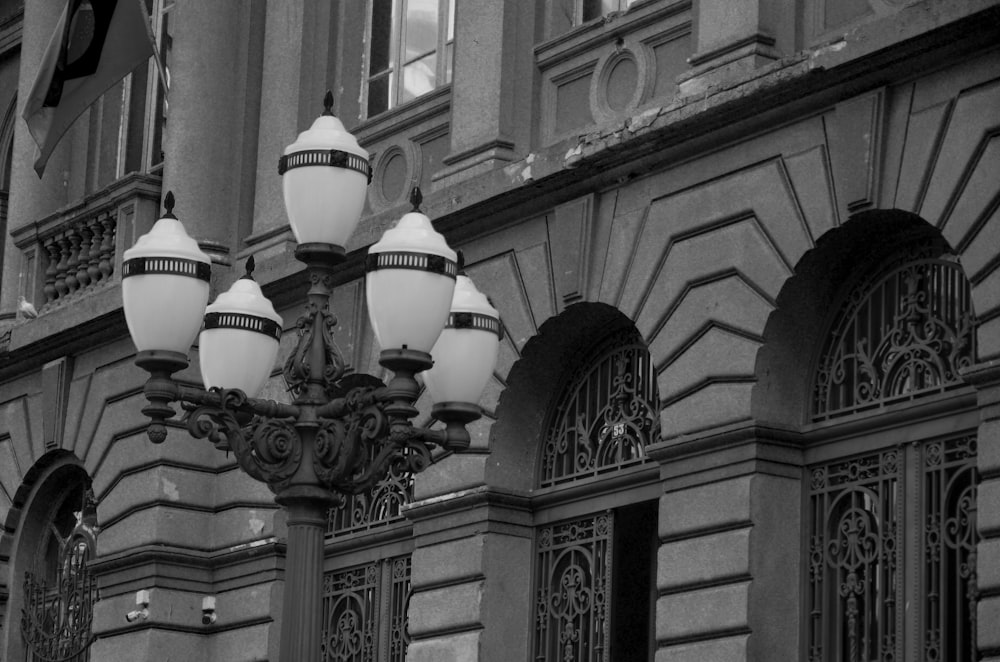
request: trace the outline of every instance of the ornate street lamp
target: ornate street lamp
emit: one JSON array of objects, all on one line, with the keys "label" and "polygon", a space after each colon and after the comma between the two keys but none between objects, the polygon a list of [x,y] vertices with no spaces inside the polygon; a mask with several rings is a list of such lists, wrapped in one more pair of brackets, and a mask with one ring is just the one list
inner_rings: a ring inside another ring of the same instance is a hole
[{"label": "ornate street lamp", "polygon": [[[360,219],[371,171],[368,156],[332,113],[332,94],[326,93],[324,114],[287,149],[279,162],[287,213],[298,244],[294,256],[306,265],[310,283],[306,312],[297,322],[298,339],[282,370],[294,402],[286,404],[251,397],[265,383],[275,361],[283,322],[252,278],[253,259],[248,260],[247,273],[207,308],[210,263],[173,214],[173,195],[166,194],[166,215],[124,255],[122,290],[126,320],[137,350],[136,363],[151,374],[144,387],[149,439],[163,443],[175,401],[188,408],[187,428],[194,437],[210,439],[218,448],[232,451],[242,471],[267,484],[288,514],[288,540],[280,645],[281,662],[319,661],[320,656],[323,541],[329,508],[341,502],[342,495],[366,491],[390,469],[417,472],[429,466],[432,446],[461,451],[470,445],[465,425],[482,415],[477,402],[495,366],[501,329],[497,312],[459,270],[455,254],[419,210],[419,190],[413,198],[414,208],[370,250],[366,262],[368,308],[382,350],[379,362],[395,374],[387,385],[370,375],[346,374],[346,365],[332,337],[336,319],[329,307],[336,266],[344,260],[346,243]],[[420,387],[414,375],[433,367],[426,380],[437,400],[431,415],[446,424],[444,431],[419,428],[411,424]],[[187,353],[201,326],[200,363],[206,390],[178,383],[171,376],[188,365]]]}]

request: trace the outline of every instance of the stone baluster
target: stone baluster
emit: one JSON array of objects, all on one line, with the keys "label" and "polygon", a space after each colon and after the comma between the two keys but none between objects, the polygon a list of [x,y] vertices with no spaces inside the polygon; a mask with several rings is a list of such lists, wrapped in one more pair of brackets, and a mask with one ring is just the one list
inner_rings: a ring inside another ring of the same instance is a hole
[{"label": "stone baluster", "polygon": [[59,250],[58,245],[51,239],[42,245],[47,257],[47,263],[45,271],[45,283],[43,287],[43,291],[46,298],[46,303],[50,303],[56,299],[57,295],[57,290],[55,284],[56,278],[57,264],[59,260]]},{"label": "stone baluster", "polygon": [[56,266],[55,288],[57,292],[56,299],[61,298],[66,296],[69,290],[66,280],[67,272],[67,263],[69,256],[69,241],[65,236],[61,235],[53,239],[59,248],[60,258]]},{"label": "stone baluster", "polygon": [[114,251],[115,229],[115,220],[110,214],[102,217],[101,222],[104,230],[101,247],[101,258],[99,267],[104,279],[109,278],[114,269]]},{"label": "stone baluster", "polygon": [[102,280],[102,274],[99,267],[100,260],[101,244],[103,233],[103,228],[99,215],[89,219],[87,227],[91,237],[88,264],[88,274],[92,283],[96,283]]},{"label": "stone baluster", "polygon": [[80,285],[76,275],[78,264],[78,254],[80,243],[80,238],[74,227],[66,231],[66,238],[69,243],[69,256],[66,263],[66,283],[70,294],[74,293],[79,289]]},{"label": "stone baluster", "polygon": [[86,288],[91,282],[90,276],[88,271],[91,239],[87,221],[81,221],[77,224],[76,233],[80,238],[79,245],[79,251],[77,257],[77,263],[76,278],[80,285],[81,290]]}]

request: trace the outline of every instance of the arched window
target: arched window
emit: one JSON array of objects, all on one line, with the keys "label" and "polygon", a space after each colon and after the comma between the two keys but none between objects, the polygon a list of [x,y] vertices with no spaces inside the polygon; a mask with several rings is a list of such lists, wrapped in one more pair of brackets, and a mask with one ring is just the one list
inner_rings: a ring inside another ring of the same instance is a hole
[{"label": "arched window", "polygon": [[646,447],[658,438],[659,420],[655,373],[647,349],[632,325],[602,338],[570,367],[548,418],[540,451],[537,502],[544,505],[535,512],[539,526],[536,534],[534,660],[596,661],[651,659],[653,644],[651,640],[655,565],[657,501],[642,489],[644,471],[655,468],[647,460]]},{"label": "arched window", "polygon": [[632,329],[604,339],[590,360],[581,365],[570,378],[549,420],[542,454],[540,488],[620,469],[646,460],[644,449],[658,427],[658,414],[655,379],[647,350]]},{"label": "arched window", "polygon": [[865,411],[961,386],[958,370],[971,364],[975,349],[969,285],[954,256],[943,254],[933,242],[921,242],[887,263],[853,288],[844,302],[836,323],[829,333],[816,374],[813,404],[813,418],[819,420]]},{"label": "arched window", "polygon": [[88,566],[94,555],[98,530],[94,495],[87,485],[79,485],[54,504],[36,554],[34,568],[26,572],[24,578],[24,602],[21,624],[27,662],[84,662],[89,660],[93,606],[97,599],[96,579]]},{"label": "arched window", "polygon": [[[812,417],[829,441],[817,454],[835,458],[813,463],[807,469],[807,651],[809,662],[919,659],[969,661],[976,659],[976,454],[975,421],[962,417],[960,399],[946,397],[965,386],[958,371],[975,357],[975,338],[969,286],[955,258],[939,239],[912,242],[864,273],[862,279],[846,287],[817,363],[812,400]],[[911,642],[904,632],[918,633]]]}]

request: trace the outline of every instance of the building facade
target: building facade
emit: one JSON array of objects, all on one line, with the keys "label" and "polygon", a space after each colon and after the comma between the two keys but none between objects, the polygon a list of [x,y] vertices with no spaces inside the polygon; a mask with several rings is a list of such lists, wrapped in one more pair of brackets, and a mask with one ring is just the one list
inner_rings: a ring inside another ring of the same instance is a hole
[{"label": "building facade", "polygon": [[[283,590],[286,522],[269,491],[178,421],[160,446],[146,441],[142,382],[121,309],[121,254],[157,220],[167,190],[177,197],[175,212],[213,261],[212,296],[228,287],[254,255],[257,279],[284,319],[283,347],[263,397],[288,401],[280,368],[293,344],[307,289],[284,209],[276,160],[321,111],[323,93],[333,90],[337,115],[373,156],[367,207],[336,286],[337,340],[351,369],[384,378],[362,295],[364,251],[407,210],[409,189],[420,186],[425,210],[501,313],[505,337],[468,453],[442,454],[418,476],[393,475],[331,512],[325,555],[323,652],[328,661],[1000,660],[1000,3],[993,0],[353,0],[146,1],[165,76],[144,66],[112,88],[73,125],[38,178],[32,168],[36,150],[20,114],[65,1],[0,0],[0,641],[0,660],[276,660]],[[181,379],[198,384],[197,346]],[[36,305],[37,318],[19,312],[20,296]],[[419,424],[432,425],[425,395]]]}]

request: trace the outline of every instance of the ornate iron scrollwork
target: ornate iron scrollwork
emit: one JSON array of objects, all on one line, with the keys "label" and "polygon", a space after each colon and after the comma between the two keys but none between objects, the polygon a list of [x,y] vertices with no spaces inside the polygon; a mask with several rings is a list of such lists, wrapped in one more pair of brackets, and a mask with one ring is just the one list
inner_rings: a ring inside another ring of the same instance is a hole
[{"label": "ornate iron scrollwork", "polygon": [[[290,392],[297,396],[302,394],[311,374],[312,364],[317,358],[313,355],[313,336],[318,333],[323,354],[321,363],[323,367],[322,376],[324,388],[329,393],[333,392],[337,383],[344,375],[346,366],[333,335],[337,320],[326,304],[320,304],[311,301],[307,305],[307,313],[297,320],[299,339],[295,348],[286,361],[283,373]],[[332,278],[330,274],[314,273],[311,276],[313,286],[332,290]]]},{"label": "ornate iron scrollwork", "polygon": [[[810,492],[809,599],[809,662],[884,660],[902,659],[902,619],[917,618],[923,635],[923,660],[975,660],[976,608],[976,473],[976,438],[969,436],[888,450],[811,468]],[[918,542],[923,569],[913,587],[903,581],[902,569],[909,541]],[[922,467],[919,477],[919,499],[906,500],[901,493],[902,468],[907,462],[912,466],[919,456]]]},{"label": "ornate iron scrollwork", "polygon": [[535,660],[569,660],[577,662],[607,662],[610,658],[610,595],[612,576],[612,557],[614,526],[614,511],[606,512],[545,527],[538,532],[537,545],[538,557],[536,581],[539,588],[536,599]]},{"label": "ornate iron scrollwork", "polygon": [[925,394],[939,392],[960,384],[959,370],[970,365],[975,353],[974,319],[972,313],[970,287],[959,265],[951,257],[936,257],[942,249],[932,242],[916,246],[857,285],[850,291],[832,328],[817,368],[813,397],[813,416],[818,419],[849,414]]},{"label": "ornate iron scrollwork", "polygon": [[95,540],[99,529],[96,518],[96,502],[92,491],[86,490],[81,511],[77,512],[77,524],[67,538],[60,541],[60,551],[54,584],[49,584],[30,571],[24,574],[24,605],[21,622],[21,632],[27,652],[27,662],[86,662],[89,658],[89,647],[92,641],[91,629],[94,604],[98,598],[96,579],[88,566],[95,549]]},{"label": "ornate iron scrollwork", "polygon": [[542,450],[540,485],[545,487],[615,468],[625,467],[645,460],[645,445],[658,436],[659,426],[656,380],[647,350],[632,330],[605,340],[596,353],[596,359],[590,360],[574,375],[555,409]]},{"label": "ornate iron scrollwork", "polygon": [[387,662],[404,662],[408,642],[406,613],[411,593],[410,576],[410,557],[404,556],[372,562],[366,565],[331,572],[324,575],[323,598],[323,662],[366,662],[380,660]]}]

